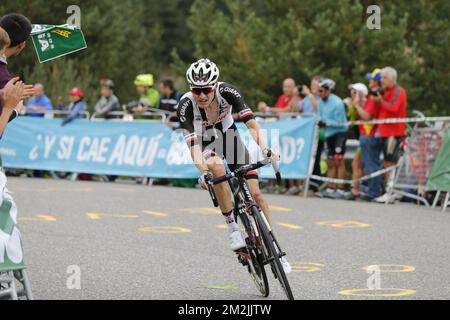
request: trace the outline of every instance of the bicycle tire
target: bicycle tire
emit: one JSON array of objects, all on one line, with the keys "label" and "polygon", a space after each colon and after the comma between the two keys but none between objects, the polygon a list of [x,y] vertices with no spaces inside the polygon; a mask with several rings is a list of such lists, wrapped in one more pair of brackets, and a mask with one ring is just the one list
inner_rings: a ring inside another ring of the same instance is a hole
[{"label": "bicycle tire", "polygon": [[267,227],[265,222],[261,216],[261,212],[255,207],[252,207],[252,213],[256,218],[261,236],[268,251],[270,251],[271,256],[274,258],[271,264],[273,268],[272,269],[277,273],[277,277],[286,295],[289,300],[295,300],[289,283],[279,258],[279,254],[275,248],[272,237]]}]

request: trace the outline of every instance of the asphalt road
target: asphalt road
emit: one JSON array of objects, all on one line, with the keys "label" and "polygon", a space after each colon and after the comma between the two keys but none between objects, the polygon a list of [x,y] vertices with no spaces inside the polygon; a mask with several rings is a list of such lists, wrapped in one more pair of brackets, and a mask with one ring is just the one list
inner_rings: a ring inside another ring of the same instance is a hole
[{"label": "asphalt road", "polygon": [[[26,261],[35,299],[182,299],[195,300],[218,299],[261,299],[248,275],[229,248],[223,218],[212,210],[207,192],[191,189],[140,186],[128,183],[75,182],[18,178],[9,178],[8,185],[18,205]],[[444,213],[409,204],[383,205],[321,199],[274,195],[268,195],[267,199],[273,207],[274,229],[295,270],[289,277],[296,299],[450,299],[450,212]],[[271,274],[271,299],[285,299],[284,294]],[[368,272],[363,268],[377,264],[380,272]],[[368,280],[372,287],[381,289],[368,290]],[[77,274],[81,282],[77,289]]]}]

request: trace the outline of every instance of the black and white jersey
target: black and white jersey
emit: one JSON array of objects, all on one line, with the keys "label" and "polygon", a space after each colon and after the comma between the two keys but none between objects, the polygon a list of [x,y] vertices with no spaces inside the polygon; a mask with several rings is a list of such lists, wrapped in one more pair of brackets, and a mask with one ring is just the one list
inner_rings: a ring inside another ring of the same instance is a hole
[{"label": "black and white jersey", "polygon": [[238,113],[241,120],[245,123],[254,118],[252,110],[245,102],[241,94],[237,88],[227,83],[218,83],[214,98],[217,99],[219,111],[217,120],[213,123],[208,118],[205,110],[198,106],[191,92],[186,93],[181,99],[177,109],[177,114],[180,121],[181,128],[185,129],[185,138],[187,143],[191,146],[195,144],[205,133],[211,129],[220,130],[225,133],[234,124],[233,113]]}]

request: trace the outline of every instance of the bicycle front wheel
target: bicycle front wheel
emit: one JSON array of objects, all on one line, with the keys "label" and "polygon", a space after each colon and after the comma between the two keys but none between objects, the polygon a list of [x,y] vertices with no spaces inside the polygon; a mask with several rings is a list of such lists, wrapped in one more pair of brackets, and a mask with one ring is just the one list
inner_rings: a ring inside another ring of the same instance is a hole
[{"label": "bicycle front wheel", "polygon": [[275,247],[273,238],[269,230],[265,221],[262,216],[262,214],[257,208],[253,207],[252,212],[257,221],[259,230],[265,246],[269,255],[268,259],[272,259],[271,264],[272,268],[284,291],[286,295],[289,300],[295,300],[289,283],[285,272],[282,266],[280,259],[280,254]]}]

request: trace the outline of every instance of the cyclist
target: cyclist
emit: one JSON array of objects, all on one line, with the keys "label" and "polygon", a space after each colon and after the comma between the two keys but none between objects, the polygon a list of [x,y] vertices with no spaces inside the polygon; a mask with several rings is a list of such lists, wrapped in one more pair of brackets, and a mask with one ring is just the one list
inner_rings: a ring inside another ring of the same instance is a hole
[{"label": "cyclist", "polygon": [[[177,109],[177,115],[180,120],[180,124],[185,133],[185,139],[190,149],[192,159],[201,174],[199,182],[203,189],[207,189],[206,182],[214,177],[219,177],[226,174],[223,158],[225,158],[229,169],[233,171],[239,167],[250,163],[249,153],[238,133],[232,114],[237,113],[242,121],[246,124],[253,138],[260,147],[266,159],[274,160],[280,157],[269,150],[268,146],[260,127],[254,118],[252,110],[246,103],[240,91],[235,87],[227,83],[219,82],[219,70],[216,64],[207,59],[200,59],[188,68],[186,75],[191,91],[185,94],[182,98]],[[228,227],[231,250],[236,251],[247,246],[234,219],[232,197],[228,182],[213,186],[219,205]],[[268,206],[259,188],[258,172],[247,172],[247,178],[250,191],[270,224],[270,214]],[[286,273],[291,273],[291,267],[284,257],[280,259]]]}]

